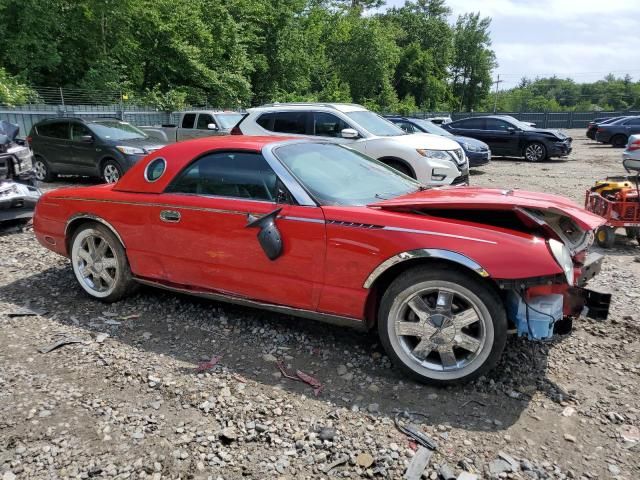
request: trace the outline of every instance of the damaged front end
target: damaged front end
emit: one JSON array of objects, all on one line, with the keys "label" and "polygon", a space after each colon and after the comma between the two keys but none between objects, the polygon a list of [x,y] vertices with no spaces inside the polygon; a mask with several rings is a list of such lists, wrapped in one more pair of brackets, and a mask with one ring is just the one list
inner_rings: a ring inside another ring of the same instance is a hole
[{"label": "damaged front end", "polygon": [[588,251],[594,240],[594,229],[601,224],[600,220],[575,218],[562,212],[547,210],[543,211],[516,207],[516,212],[524,224],[544,234],[550,252],[563,271],[563,275],[541,279],[529,279],[512,282],[499,282],[500,287],[506,291],[505,302],[508,318],[514,325],[519,336],[524,336],[534,340],[543,340],[551,338],[555,334],[568,334],[572,329],[573,319],[580,316],[604,321],[608,317],[611,294],[598,292],[585,288],[586,283],[600,272],[604,257],[597,253]]},{"label": "damaged front end", "polygon": [[19,130],[16,125],[1,121],[0,126],[0,222],[12,220],[23,220],[31,218],[34,212],[35,206],[41,194],[37,187],[32,166],[32,154],[28,146],[16,138]]}]

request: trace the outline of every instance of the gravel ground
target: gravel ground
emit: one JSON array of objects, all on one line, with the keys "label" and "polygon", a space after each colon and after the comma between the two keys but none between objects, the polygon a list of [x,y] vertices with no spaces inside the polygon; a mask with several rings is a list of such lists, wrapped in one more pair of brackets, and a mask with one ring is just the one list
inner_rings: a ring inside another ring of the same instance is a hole
[{"label": "gravel ground", "polygon": [[[30,229],[8,225],[0,234],[0,479],[45,478],[265,478],[402,478],[417,448],[393,425],[396,411],[420,412],[413,421],[439,444],[421,478],[442,479],[447,467],[456,477],[468,471],[468,478],[566,479],[640,479],[640,342],[640,266],[639,247],[620,234],[615,248],[608,251],[604,270],[591,287],[615,293],[608,322],[579,320],[572,335],[546,343],[532,343],[511,337],[501,364],[487,377],[461,387],[441,389],[414,384],[392,367],[374,336],[295,318],[200,300],[147,288],[117,305],[105,305],[89,299],[77,286],[68,261],[38,246]],[[562,193],[582,203],[584,191],[597,178],[620,173],[620,151],[588,141],[582,131],[573,131],[575,150],[568,160],[531,164],[512,159],[497,159],[471,176],[474,184]],[[317,378],[324,386],[317,396],[309,385],[283,377],[275,360],[282,359],[289,371],[301,370]],[[78,341],[44,354],[38,350],[63,338]],[[26,304],[38,311],[36,316],[11,316]],[[197,365],[215,356],[222,356],[216,365]],[[57,188],[65,184],[60,182],[44,187]]]}]

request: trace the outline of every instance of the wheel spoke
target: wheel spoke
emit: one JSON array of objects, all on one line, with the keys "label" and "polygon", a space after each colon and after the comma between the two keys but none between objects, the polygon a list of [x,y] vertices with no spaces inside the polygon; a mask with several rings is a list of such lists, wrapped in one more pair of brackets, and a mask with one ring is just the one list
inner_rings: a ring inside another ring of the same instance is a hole
[{"label": "wheel spoke", "polygon": [[95,254],[97,258],[103,257],[109,245],[108,244],[104,239],[100,239],[100,243],[99,244],[96,248]]},{"label": "wheel spoke", "polygon": [[468,326],[473,324],[480,320],[476,312],[473,308],[470,308],[458,314],[453,318],[453,323],[457,329],[461,329]]},{"label": "wheel spoke", "polygon": [[113,268],[113,269],[117,268],[117,262],[115,258],[111,257],[106,257],[108,258],[103,258],[101,262],[104,268],[107,269]]},{"label": "wheel spoke", "polygon": [[416,296],[407,303],[409,307],[421,321],[428,321],[432,313],[432,310],[420,296]]},{"label": "wheel spoke", "polygon": [[426,359],[426,358],[431,352],[433,350],[431,341],[427,339],[423,339],[415,347],[412,352],[415,356],[422,360]]},{"label": "wheel spoke", "polygon": [[81,272],[80,272],[83,278],[88,278],[91,274],[91,270],[88,266],[84,266],[82,267],[81,268]]},{"label": "wheel spoke", "polygon": [[78,251],[78,256],[88,264],[92,264],[93,260],[89,252],[81,248]]},{"label": "wheel spoke", "polygon": [[102,270],[104,271],[100,272],[100,276],[104,282],[107,288],[111,287],[114,281],[114,279],[106,270]]},{"label": "wheel spoke", "polygon": [[92,276],[91,274],[93,285],[94,283],[94,288],[97,290],[101,290],[101,278],[99,274],[94,272],[92,272]]},{"label": "wheel spoke", "polygon": [[424,333],[424,329],[421,323],[417,322],[399,321],[401,322],[396,322],[396,334],[400,336],[409,336],[422,337]]},{"label": "wheel spoke", "polygon": [[441,359],[442,364],[444,368],[452,368],[457,366],[457,361],[455,355],[451,346],[443,346],[438,349],[439,355]]},{"label": "wheel spoke", "polygon": [[436,305],[436,311],[443,313],[450,313],[452,309],[453,293],[441,290],[439,290]]},{"label": "wheel spoke", "polygon": [[480,340],[477,339],[467,334],[461,332],[456,335],[454,339],[454,343],[458,346],[470,352],[474,353],[480,348],[481,344]]},{"label": "wheel spoke", "polygon": [[87,237],[87,244],[88,250],[90,255],[93,256],[95,255],[96,249],[95,237],[91,236]]}]

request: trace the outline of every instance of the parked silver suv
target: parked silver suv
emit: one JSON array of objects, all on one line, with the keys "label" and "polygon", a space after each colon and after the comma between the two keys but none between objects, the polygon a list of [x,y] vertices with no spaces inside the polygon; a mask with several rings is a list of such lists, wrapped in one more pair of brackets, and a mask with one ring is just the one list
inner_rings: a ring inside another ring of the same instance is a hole
[{"label": "parked silver suv", "polygon": [[422,133],[408,134],[389,121],[359,105],[350,104],[298,103],[280,104],[276,103],[250,109],[245,118],[236,125],[230,134],[298,136],[318,136],[330,138],[337,143],[344,144],[371,157],[375,158],[427,185],[437,186],[455,184],[468,184],[468,161],[463,150],[458,143],[445,137]]}]

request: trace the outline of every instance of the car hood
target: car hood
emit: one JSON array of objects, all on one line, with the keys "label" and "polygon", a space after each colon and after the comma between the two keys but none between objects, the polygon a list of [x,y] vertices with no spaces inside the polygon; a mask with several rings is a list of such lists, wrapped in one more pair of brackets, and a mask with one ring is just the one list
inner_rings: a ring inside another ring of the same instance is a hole
[{"label": "car hood", "polygon": [[451,138],[457,142],[462,144],[463,143],[473,146],[481,148],[487,150],[490,148],[486,143],[476,139],[470,137],[453,135],[448,138]]},{"label": "car hood", "polygon": [[115,146],[127,146],[139,148],[143,149],[145,153],[149,153],[159,149],[165,146],[165,145],[157,139],[151,138],[144,139],[133,139],[119,140],[109,139],[108,142]]},{"label": "car hood", "polygon": [[471,187],[446,187],[422,191],[369,205],[370,207],[382,209],[412,211],[424,209],[429,210],[511,210],[531,212],[536,216],[536,212],[544,212],[569,217],[584,230],[593,230],[606,222],[603,218],[585,210],[569,199],[558,195],[520,190],[507,190]]},{"label": "car hood", "polygon": [[399,143],[417,149],[448,150],[457,150],[461,147],[459,144],[450,138],[442,136],[425,133],[415,133],[413,134],[402,135],[387,137],[379,137],[385,139],[397,141]]},{"label": "car hood", "polygon": [[531,130],[527,130],[527,132],[533,132],[549,136],[551,136],[555,137],[560,140],[564,140],[571,137],[569,137],[561,131],[559,130],[554,129],[532,128]]}]

